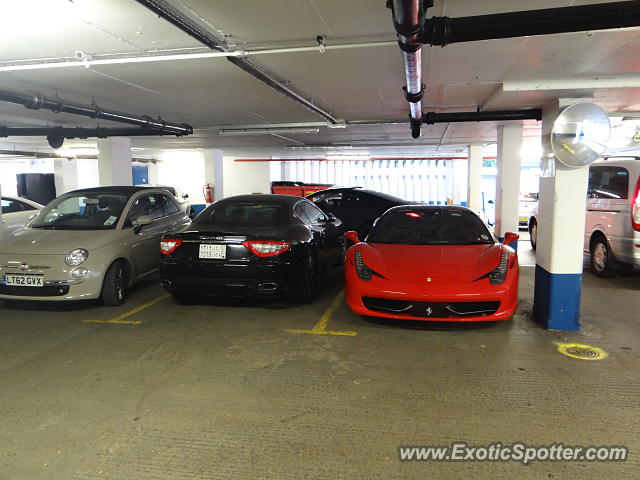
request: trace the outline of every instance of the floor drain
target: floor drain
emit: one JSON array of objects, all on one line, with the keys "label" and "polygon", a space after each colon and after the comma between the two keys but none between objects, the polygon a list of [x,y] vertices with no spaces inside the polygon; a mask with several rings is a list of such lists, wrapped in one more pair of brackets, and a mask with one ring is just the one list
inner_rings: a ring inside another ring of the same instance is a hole
[{"label": "floor drain", "polygon": [[578,359],[589,360],[599,360],[607,358],[608,354],[603,350],[597,347],[578,344],[557,344],[559,352],[569,357]]}]

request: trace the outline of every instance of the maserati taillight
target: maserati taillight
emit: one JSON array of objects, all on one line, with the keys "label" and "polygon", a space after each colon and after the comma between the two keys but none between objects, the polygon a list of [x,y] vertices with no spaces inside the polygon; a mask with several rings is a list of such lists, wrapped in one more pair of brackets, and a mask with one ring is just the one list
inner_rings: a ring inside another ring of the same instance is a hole
[{"label": "maserati taillight", "polygon": [[276,241],[256,240],[254,241],[244,241],[242,245],[258,257],[267,257],[276,256],[286,251],[291,247],[288,241]]},{"label": "maserati taillight", "polygon": [[631,212],[631,218],[633,227],[635,231],[640,231],[640,176],[637,181],[632,199]]},{"label": "maserati taillight", "polygon": [[183,239],[162,239],[160,242],[160,250],[162,254],[167,255],[172,253],[179,247],[183,244]]}]

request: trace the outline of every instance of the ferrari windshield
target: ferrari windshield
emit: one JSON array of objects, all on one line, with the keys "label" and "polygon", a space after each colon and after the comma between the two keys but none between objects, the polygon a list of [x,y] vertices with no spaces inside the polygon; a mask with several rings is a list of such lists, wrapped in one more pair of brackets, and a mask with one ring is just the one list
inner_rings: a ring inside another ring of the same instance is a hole
[{"label": "ferrari windshield", "polygon": [[487,228],[480,218],[472,212],[463,209],[435,208],[416,208],[412,209],[402,208],[383,215],[377,222],[366,240],[369,243],[420,245],[462,245],[493,244],[494,240]]},{"label": "ferrari windshield", "polygon": [[42,209],[29,226],[33,228],[64,230],[104,230],[115,229],[129,196],[122,194],[93,192],[74,192],[63,195],[55,199]]}]

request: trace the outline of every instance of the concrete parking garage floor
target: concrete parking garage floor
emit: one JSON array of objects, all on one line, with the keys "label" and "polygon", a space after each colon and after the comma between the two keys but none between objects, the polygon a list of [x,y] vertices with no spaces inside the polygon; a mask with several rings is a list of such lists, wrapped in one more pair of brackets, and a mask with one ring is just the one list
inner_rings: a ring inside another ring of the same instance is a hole
[{"label": "concrete parking garage floor", "polygon": [[[640,275],[631,273],[612,279],[599,279],[585,272],[582,306],[582,332],[546,332],[530,319],[534,267],[521,267],[521,309],[511,322],[486,326],[426,325],[374,322],[351,314],[343,303],[327,312],[342,288],[341,269],[336,269],[322,281],[317,300],[304,306],[278,302],[262,303],[206,301],[184,306],[165,296],[153,280],[135,289],[125,306],[113,309],[91,305],[0,305],[0,479],[325,479],[594,478],[638,479],[639,416],[640,323],[637,318]],[[626,445],[632,450],[626,463],[467,463],[399,462],[397,448],[401,445],[444,445],[461,440],[473,445],[521,441],[537,445],[561,442],[566,445]],[[600,361],[578,360],[559,354],[555,342],[572,342],[600,347],[610,356]],[[345,335],[290,333],[288,329],[311,329],[323,318],[325,330],[357,333]],[[521,262],[532,265],[532,254],[521,241]]]}]

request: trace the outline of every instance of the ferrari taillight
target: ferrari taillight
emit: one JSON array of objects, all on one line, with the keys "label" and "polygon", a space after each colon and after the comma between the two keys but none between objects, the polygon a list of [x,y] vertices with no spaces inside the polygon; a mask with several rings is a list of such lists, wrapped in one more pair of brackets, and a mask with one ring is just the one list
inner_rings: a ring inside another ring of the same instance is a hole
[{"label": "ferrari taillight", "polygon": [[291,247],[288,241],[278,241],[256,240],[254,241],[244,241],[242,245],[258,257],[265,257],[276,256],[286,251]]},{"label": "ferrari taillight", "polygon": [[640,231],[640,177],[639,177],[636,184],[633,197],[632,196],[631,216],[632,224],[635,231]]},{"label": "ferrari taillight", "polygon": [[183,244],[183,239],[162,239],[160,242],[160,250],[162,254],[167,255],[172,253],[179,247]]}]

